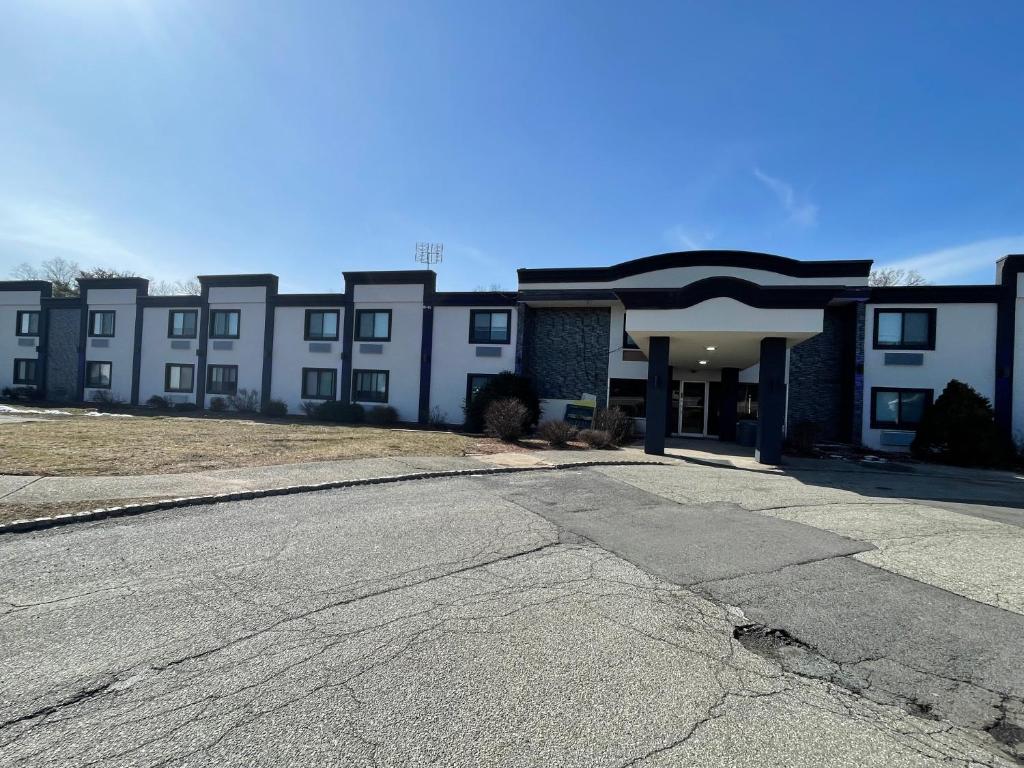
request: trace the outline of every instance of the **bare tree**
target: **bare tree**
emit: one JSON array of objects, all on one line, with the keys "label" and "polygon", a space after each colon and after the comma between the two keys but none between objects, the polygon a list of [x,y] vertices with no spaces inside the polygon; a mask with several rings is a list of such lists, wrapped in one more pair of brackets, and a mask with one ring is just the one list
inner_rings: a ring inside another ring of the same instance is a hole
[{"label": "bare tree", "polygon": [[870,271],[869,280],[869,285],[873,287],[908,286],[916,286],[927,285],[928,281],[917,270],[886,267]]},{"label": "bare tree", "polygon": [[199,295],[201,292],[201,287],[197,278],[191,278],[186,280],[167,281],[163,280],[151,282],[149,288],[149,295]]},{"label": "bare tree", "polygon": [[500,292],[503,290],[502,286],[498,283],[492,283],[487,287],[482,286],[484,285],[479,285],[474,288],[474,292]]},{"label": "bare tree", "polygon": [[38,267],[25,262],[18,265],[10,272],[15,279],[28,280],[44,280],[53,284],[53,295],[58,297],[79,296],[76,280],[82,271],[78,263],[57,257],[43,261]]}]

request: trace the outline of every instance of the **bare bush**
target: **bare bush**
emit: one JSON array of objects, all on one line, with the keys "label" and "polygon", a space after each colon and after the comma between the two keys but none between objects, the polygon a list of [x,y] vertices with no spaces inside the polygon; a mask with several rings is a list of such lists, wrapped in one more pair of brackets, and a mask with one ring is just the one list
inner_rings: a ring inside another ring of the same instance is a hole
[{"label": "bare bush", "polygon": [[587,429],[579,432],[579,438],[591,448],[598,449],[606,449],[614,446],[611,435],[606,430],[596,429]]},{"label": "bare bush", "polygon": [[492,402],[485,412],[484,421],[486,432],[506,442],[514,442],[523,436],[531,411],[519,400],[511,398],[506,398]]},{"label": "bare bush", "polygon": [[255,413],[259,410],[260,398],[259,391],[242,388],[238,390],[235,394],[228,397],[228,405],[234,410],[240,413]]},{"label": "bare bush", "polygon": [[609,408],[596,413],[593,422],[593,429],[608,432],[612,443],[617,446],[627,444],[632,440],[633,426],[632,420],[625,411],[617,407]]},{"label": "bare bush", "polygon": [[545,420],[537,427],[537,435],[552,446],[557,448],[566,446],[569,442],[577,437],[578,431],[573,425],[561,420]]}]

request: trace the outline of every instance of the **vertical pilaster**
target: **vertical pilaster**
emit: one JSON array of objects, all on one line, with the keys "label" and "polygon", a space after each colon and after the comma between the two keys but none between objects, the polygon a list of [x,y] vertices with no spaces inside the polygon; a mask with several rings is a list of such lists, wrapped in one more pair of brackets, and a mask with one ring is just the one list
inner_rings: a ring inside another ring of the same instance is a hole
[{"label": "vertical pilaster", "polygon": [[721,384],[718,431],[720,441],[736,441],[737,421],[738,379],[740,372],[738,368],[721,368]]},{"label": "vertical pilaster", "polygon": [[779,464],[781,459],[786,403],[786,339],[782,337],[767,337],[762,339],[759,375],[759,425],[755,455],[757,461],[764,464]]},{"label": "vertical pilaster", "polygon": [[670,376],[670,368],[668,363],[669,337],[651,337],[649,342],[648,361],[648,372],[646,396],[646,407],[645,454],[663,454],[665,445],[665,425],[667,416],[669,391],[671,385]]}]

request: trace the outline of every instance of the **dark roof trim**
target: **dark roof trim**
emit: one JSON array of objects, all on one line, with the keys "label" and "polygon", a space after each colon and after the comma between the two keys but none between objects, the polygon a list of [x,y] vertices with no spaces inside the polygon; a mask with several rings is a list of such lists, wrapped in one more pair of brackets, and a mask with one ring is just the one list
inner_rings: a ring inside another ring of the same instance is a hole
[{"label": "dark roof trim", "polygon": [[763,308],[823,308],[845,291],[844,286],[761,286],[745,280],[729,277],[715,277],[698,281],[678,289],[651,289],[645,288],[619,289],[614,292],[627,309],[680,309],[690,307],[710,299],[723,297],[733,299],[752,307]]},{"label": "dark roof trim", "polygon": [[0,291],[39,291],[42,297],[48,297],[52,296],[52,286],[50,282],[43,280],[24,280],[20,281],[0,281]]},{"label": "dark roof trim", "polygon": [[40,305],[54,308],[75,308],[81,306],[81,298],[77,296],[71,296],[67,297],[43,297]]},{"label": "dark roof trim", "polygon": [[520,302],[542,301],[546,302],[557,301],[618,301],[616,291],[608,289],[538,289],[536,290],[523,290],[518,292],[518,298]]},{"label": "dark roof trim", "polygon": [[144,295],[148,294],[149,279],[138,277],[123,277],[121,278],[77,278],[76,281],[79,284],[80,290],[125,289],[136,289],[139,294]]},{"label": "dark roof trim", "polygon": [[425,270],[365,271],[347,271],[343,273],[346,288],[357,285],[381,285],[420,284],[424,286],[425,292],[434,293],[436,289],[436,273],[432,270]]},{"label": "dark roof trim", "polygon": [[465,307],[478,306],[482,307],[495,306],[514,306],[518,300],[515,292],[491,292],[476,291],[472,292],[439,292],[435,294],[434,306]]},{"label": "dark roof trim", "polygon": [[871,289],[869,302],[876,303],[997,303],[1002,293],[1001,285],[950,285],[948,286],[909,286],[875,287]]},{"label": "dark roof trim", "polygon": [[546,282],[607,282],[653,271],[673,268],[703,266],[745,268],[768,271],[795,277],[807,278],[816,277],[868,277],[872,263],[868,260],[801,261],[769,254],[744,251],[707,250],[697,251],[664,253],[624,262],[607,267],[536,269],[518,269],[519,284]]},{"label": "dark roof trim", "polygon": [[327,293],[323,294],[280,294],[276,296],[273,302],[275,306],[284,307],[307,307],[311,308],[324,307],[332,308],[345,306],[347,302],[345,294],[341,293]]},{"label": "dark roof trim", "polygon": [[138,304],[143,307],[193,308],[202,306],[202,297],[199,295],[180,295],[176,296],[166,295],[148,296],[139,299]]},{"label": "dark roof trim", "polygon": [[277,293],[279,279],[277,275],[266,273],[259,273],[255,274],[213,275],[201,275],[197,277],[203,287],[266,287],[269,296]]}]

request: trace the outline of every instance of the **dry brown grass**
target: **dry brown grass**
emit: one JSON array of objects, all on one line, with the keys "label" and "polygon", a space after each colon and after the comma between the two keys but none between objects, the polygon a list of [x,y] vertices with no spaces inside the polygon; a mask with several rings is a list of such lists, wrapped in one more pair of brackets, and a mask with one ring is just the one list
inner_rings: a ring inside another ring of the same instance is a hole
[{"label": "dry brown grass", "polygon": [[149,416],[130,418],[70,416],[25,423],[0,425],[0,474],[77,475],[126,475],[174,473],[316,461],[394,456],[458,456],[474,451],[477,441],[458,434],[438,431],[230,419]]}]

